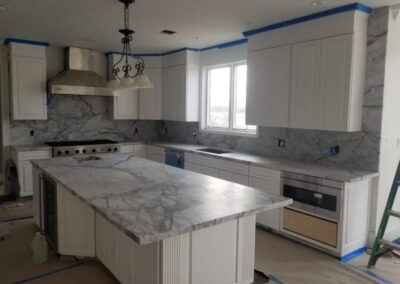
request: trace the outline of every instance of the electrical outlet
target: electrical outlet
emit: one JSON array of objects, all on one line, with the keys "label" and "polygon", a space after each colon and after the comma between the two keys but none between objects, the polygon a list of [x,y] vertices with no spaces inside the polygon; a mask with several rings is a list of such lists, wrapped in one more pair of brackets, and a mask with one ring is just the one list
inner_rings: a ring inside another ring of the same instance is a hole
[{"label": "electrical outlet", "polygon": [[135,128],[134,131],[134,135],[138,135],[139,133],[139,132],[138,128]]},{"label": "electrical outlet", "polygon": [[278,139],[278,147],[283,148],[284,148],[286,143],[285,139]]},{"label": "electrical outlet", "polygon": [[34,130],[30,130],[30,136],[34,136]]},{"label": "electrical outlet", "polygon": [[338,145],[334,145],[336,146],[330,146],[329,149],[329,155],[331,156],[335,156],[339,154],[340,152],[340,146]]}]

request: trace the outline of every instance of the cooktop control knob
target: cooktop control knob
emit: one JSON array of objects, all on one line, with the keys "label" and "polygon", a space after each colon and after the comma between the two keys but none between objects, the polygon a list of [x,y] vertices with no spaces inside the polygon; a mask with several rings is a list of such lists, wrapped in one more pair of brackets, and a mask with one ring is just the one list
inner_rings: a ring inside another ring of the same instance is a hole
[{"label": "cooktop control knob", "polygon": [[92,152],[95,153],[96,151],[96,149],[92,149]]},{"label": "cooktop control knob", "polygon": [[62,151],[58,151],[57,153],[58,155],[62,155]]},{"label": "cooktop control knob", "polygon": [[113,150],[110,148],[108,148],[107,151],[110,152]]},{"label": "cooktop control knob", "polygon": [[81,152],[79,150],[75,150],[75,153],[78,154]]},{"label": "cooktop control knob", "polygon": [[66,150],[65,153],[67,155],[70,153],[69,150]]},{"label": "cooktop control knob", "polygon": [[84,149],[83,148],[82,153],[86,153],[87,151],[88,150]]},{"label": "cooktop control knob", "polygon": [[118,150],[118,148],[114,148],[114,151],[117,152]]}]

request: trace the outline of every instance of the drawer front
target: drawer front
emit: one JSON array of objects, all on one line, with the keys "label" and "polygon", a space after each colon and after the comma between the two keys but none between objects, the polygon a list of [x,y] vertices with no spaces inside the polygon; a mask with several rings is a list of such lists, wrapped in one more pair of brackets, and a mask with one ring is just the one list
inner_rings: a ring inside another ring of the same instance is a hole
[{"label": "drawer front", "polygon": [[218,177],[218,170],[210,167],[207,167],[193,163],[189,162],[185,162],[185,169],[191,171],[205,175],[213,177]]},{"label": "drawer front", "polygon": [[133,145],[133,151],[135,156],[138,157],[142,158],[146,158],[146,145]]},{"label": "drawer front", "polygon": [[157,162],[164,164],[165,162],[165,158],[164,156],[149,154],[147,155],[147,159]]},{"label": "drawer front", "polygon": [[134,150],[133,145],[121,145],[120,148],[120,152],[123,153],[133,153]]},{"label": "drawer front", "polygon": [[252,187],[265,191],[272,194],[280,195],[280,184],[276,182],[262,179],[257,178],[253,177],[250,177],[249,180],[249,186]]},{"label": "drawer front", "polygon": [[51,158],[52,156],[51,150],[43,150],[39,151],[23,152],[20,152],[18,155],[18,160],[27,160],[42,159]]},{"label": "drawer front", "polygon": [[218,166],[218,159],[211,157],[189,153],[185,153],[185,161],[186,161],[204,166],[216,168],[220,168]]},{"label": "drawer front", "polygon": [[222,170],[239,174],[248,176],[249,174],[249,167],[248,165],[230,161],[222,160],[218,159],[217,162],[217,168]]},{"label": "drawer front", "polygon": [[338,224],[330,221],[325,220],[290,209],[284,207],[283,212],[283,229],[306,237],[320,242],[336,248],[337,244]]},{"label": "drawer front", "polygon": [[249,183],[248,176],[238,174],[221,170],[219,170],[219,175],[217,176],[221,179],[232,182],[247,186],[248,186]]},{"label": "drawer front", "polygon": [[156,146],[148,145],[147,148],[147,152],[148,154],[164,156],[165,152],[165,148],[160,147]]},{"label": "drawer front", "polygon": [[280,183],[281,176],[281,172],[280,171],[272,170],[260,167],[252,166],[250,166],[249,171],[249,176],[257,178],[272,181],[279,183]]}]

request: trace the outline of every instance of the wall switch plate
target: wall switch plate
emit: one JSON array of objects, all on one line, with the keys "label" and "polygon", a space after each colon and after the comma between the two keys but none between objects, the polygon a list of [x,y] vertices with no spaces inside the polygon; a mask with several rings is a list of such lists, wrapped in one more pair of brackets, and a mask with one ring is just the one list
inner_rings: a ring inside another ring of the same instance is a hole
[{"label": "wall switch plate", "polygon": [[139,133],[139,132],[138,128],[135,128],[134,131],[134,135],[140,134]]},{"label": "wall switch plate", "polygon": [[30,136],[34,136],[34,130],[30,130]]},{"label": "wall switch plate", "polygon": [[329,149],[329,155],[331,156],[335,156],[339,154],[340,152],[340,146],[338,145],[334,145],[336,146],[330,146]]}]

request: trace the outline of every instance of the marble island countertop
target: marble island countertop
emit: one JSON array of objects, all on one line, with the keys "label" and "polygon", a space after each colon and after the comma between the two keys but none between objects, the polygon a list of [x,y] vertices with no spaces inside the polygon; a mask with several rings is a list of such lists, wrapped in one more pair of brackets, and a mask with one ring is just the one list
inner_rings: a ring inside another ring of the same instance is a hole
[{"label": "marble island countertop", "polygon": [[152,142],[147,144],[149,144],[166,148],[204,155],[232,161],[266,168],[276,170],[293,173],[300,174],[332,180],[342,182],[355,182],[364,179],[378,176],[379,173],[359,171],[342,167],[330,167],[311,163],[279,158],[275,158],[244,153],[237,152],[232,150],[227,150],[231,153],[223,154],[215,154],[199,151],[199,149],[208,148],[215,148],[202,145],[181,144],[175,143]]},{"label": "marble island countertop", "polygon": [[199,174],[143,159],[127,154],[104,154],[95,156],[101,159],[86,161],[82,159],[87,156],[55,158],[31,161],[46,174],[62,185],[131,237],[140,244],[146,244],[232,220],[289,205],[292,200],[282,197],[268,194],[259,190]]}]

